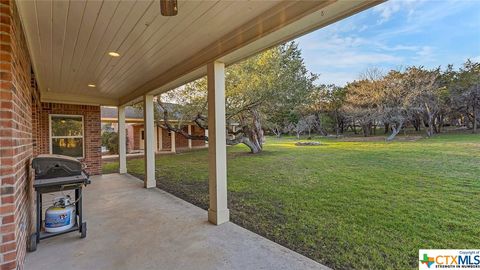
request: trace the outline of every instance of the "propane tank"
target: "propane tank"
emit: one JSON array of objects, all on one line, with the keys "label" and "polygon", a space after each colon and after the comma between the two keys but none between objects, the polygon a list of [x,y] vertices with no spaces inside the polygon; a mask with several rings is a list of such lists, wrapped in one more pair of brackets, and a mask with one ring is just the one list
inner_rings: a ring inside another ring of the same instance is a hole
[{"label": "propane tank", "polygon": [[54,204],[46,210],[45,217],[45,231],[51,233],[62,232],[71,228],[75,225],[76,215],[75,210],[75,206],[71,203],[70,196],[66,196],[64,197],[56,198]]}]

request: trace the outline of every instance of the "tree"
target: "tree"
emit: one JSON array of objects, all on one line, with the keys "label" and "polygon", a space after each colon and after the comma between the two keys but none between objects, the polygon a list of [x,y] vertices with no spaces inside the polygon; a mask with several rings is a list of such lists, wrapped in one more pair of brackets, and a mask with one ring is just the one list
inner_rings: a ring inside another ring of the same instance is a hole
[{"label": "tree", "polygon": [[350,83],[346,86],[347,91],[345,98],[345,102],[342,109],[350,120],[355,123],[358,122],[361,127],[365,137],[370,135],[373,123],[380,118],[379,113],[379,108],[381,100],[381,96],[383,91],[383,82],[378,74],[379,77],[375,78],[371,77],[364,77],[364,79]]},{"label": "tree", "polygon": [[344,127],[346,118],[342,108],[344,106],[346,94],[346,88],[335,86],[337,85],[321,85],[315,88],[311,93],[308,99],[310,102],[307,109],[308,112],[316,116],[317,131],[321,134],[325,136],[327,135],[327,124],[331,123],[331,129],[335,132],[337,136],[344,131]]},{"label": "tree", "polygon": [[384,79],[383,78],[385,87],[382,96],[382,101],[379,108],[380,110],[381,120],[392,129],[391,135],[387,137],[387,141],[392,141],[400,131],[406,122],[411,118],[412,110],[409,105],[409,104],[405,98],[409,93],[408,85],[405,80],[405,75],[398,71],[390,71]]},{"label": "tree", "polygon": [[279,63],[279,71],[276,77],[273,91],[270,96],[268,102],[264,103],[261,108],[261,112],[265,117],[265,126],[269,128],[271,132],[279,136],[284,132],[288,132],[290,124],[298,120],[299,108],[303,108],[307,103],[311,92],[315,89],[314,82],[319,76],[309,73],[304,63],[300,50],[295,42],[291,42],[279,47],[280,60]]},{"label": "tree", "polygon": [[298,140],[299,139],[300,139],[301,134],[307,130],[308,126],[308,125],[305,119],[304,118],[300,118],[296,123],[291,123],[291,129],[295,134]]},{"label": "tree", "polygon": [[311,138],[311,134],[312,130],[318,126],[319,124],[319,122],[316,115],[311,114],[306,116],[302,119],[305,123],[305,129],[308,133],[308,137]]},{"label": "tree", "polygon": [[450,71],[449,75],[449,79],[446,84],[449,89],[452,103],[452,107],[454,107],[454,111],[461,113],[467,119],[471,126],[473,133],[476,133],[480,122],[480,63],[467,60],[457,73]]},{"label": "tree", "polygon": [[[262,152],[264,139],[264,123],[274,123],[278,126],[285,121],[285,116],[307,97],[313,86],[316,76],[308,73],[296,43],[291,42],[263,52],[227,68],[226,73],[226,115],[227,121],[239,123],[239,129],[235,134],[235,139],[227,141],[228,145],[242,143],[248,146],[253,154]],[[204,136],[192,136],[187,134],[178,127],[171,124],[168,120],[170,112],[162,103],[166,100],[174,100],[183,105],[178,108],[183,111],[177,113],[194,120],[201,127],[208,128],[206,115],[207,109],[206,99],[207,95],[206,77],[175,90],[158,101],[163,111],[163,120],[167,129],[177,132],[181,135],[190,139],[209,139]]]},{"label": "tree", "polygon": [[411,107],[413,112],[419,114],[421,117],[421,121],[426,131],[426,135],[429,137],[434,134],[434,122],[441,108],[440,91],[442,91],[439,84],[440,74],[440,70],[439,68],[432,70],[427,70],[422,67],[410,67],[406,69],[404,76],[405,87],[407,87],[409,93],[406,97],[407,104]]}]

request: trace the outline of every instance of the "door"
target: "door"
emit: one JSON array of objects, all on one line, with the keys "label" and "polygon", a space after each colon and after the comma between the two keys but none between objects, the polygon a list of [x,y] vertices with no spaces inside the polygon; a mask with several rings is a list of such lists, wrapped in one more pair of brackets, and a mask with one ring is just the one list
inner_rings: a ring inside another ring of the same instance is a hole
[{"label": "door", "polygon": [[139,136],[140,140],[139,147],[140,150],[144,150],[144,147],[145,143],[144,145],[145,141],[144,143],[145,138],[145,134],[144,129],[140,129],[140,131],[138,132],[140,132]]}]

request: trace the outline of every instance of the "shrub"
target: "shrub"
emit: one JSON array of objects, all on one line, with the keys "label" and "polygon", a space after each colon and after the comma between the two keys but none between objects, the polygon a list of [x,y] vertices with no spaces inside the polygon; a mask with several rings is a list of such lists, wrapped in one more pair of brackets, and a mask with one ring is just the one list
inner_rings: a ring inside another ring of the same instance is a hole
[{"label": "shrub", "polygon": [[104,132],[102,135],[102,146],[104,146],[109,150],[111,154],[118,154],[118,133],[116,132]]}]

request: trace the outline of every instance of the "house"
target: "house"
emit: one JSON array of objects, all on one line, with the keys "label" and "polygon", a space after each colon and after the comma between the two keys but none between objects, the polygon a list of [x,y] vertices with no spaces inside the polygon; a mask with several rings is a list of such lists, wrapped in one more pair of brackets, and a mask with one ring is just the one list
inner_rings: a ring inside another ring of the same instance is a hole
[{"label": "house", "polygon": [[[208,144],[203,140],[194,140],[188,139],[183,135],[172,132],[165,128],[163,119],[157,119],[154,130],[154,145],[155,151],[167,151],[176,152],[176,149],[188,149],[200,147],[204,147]],[[143,121],[143,110],[129,106],[125,108],[125,116],[127,143],[126,153],[137,152],[140,150],[144,150],[145,132]],[[110,130],[118,132],[118,114],[117,107],[107,106],[101,106],[101,113],[102,130]],[[191,135],[208,135],[206,130],[191,121],[182,120],[181,116],[173,114],[169,122],[176,126],[180,124],[184,132]],[[176,104],[170,103],[163,105],[173,109]],[[155,103],[157,113],[163,111],[158,104]]]},{"label": "house", "polygon": [[[242,256],[238,250],[227,253],[221,251],[237,247],[221,240],[242,237],[248,234],[229,225],[229,210],[227,206],[227,176],[225,120],[225,67],[268,48],[323,27],[383,2],[372,0],[266,1],[181,1],[170,0],[138,1],[34,1],[0,0],[0,181],[1,185],[0,226],[0,269],[24,269],[27,246],[34,218],[33,174],[30,164],[32,158],[39,154],[49,153],[70,155],[84,161],[91,176],[102,174],[101,143],[101,106],[118,106],[120,175],[113,176],[116,180],[94,176],[93,191],[105,188],[91,200],[105,200],[105,194],[115,187],[130,188],[130,197],[172,200],[156,190],[155,167],[155,151],[154,96],[206,75],[208,83],[209,169],[209,208],[204,218],[216,225],[227,223],[222,230],[211,230],[202,223],[191,223],[198,227],[211,232],[203,234],[197,230],[190,230],[196,236],[183,241],[210,240],[204,248],[203,242],[187,247],[196,252],[200,246],[204,252],[197,256],[190,256],[197,253],[182,253],[183,265],[199,257],[221,263],[231,256]],[[126,107],[139,102],[143,102],[145,176],[142,183],[148,192],[128,180],[126,161]],[[109,255],[117,255],[117,266],[132,262],[147,264],[175,253],[157,253],[158,244],[175,244],[162,241],[150,242],[163,224],[141,223],[149,229],[137,228],[134,243],[140,238],[148,244],[140,245],[144,253],[138,253],[128,261],[121,260],[126,256],[138,252],[130,245],[119,249],[120,239],[132,236],[121,232],[125,227],[116,227],[118,231],[107,231],[115,234],[118,240],[107,246]],[[83,258],[64,253],[67,246],[42,258],[40,263],[61,258],[66,268],[82,267],[67,261],[77,258],[87,268],[89,262],[108,255],[89,249],[89,255]],[[287,251],[270,260],[266,260],[275,253],[266,250],[271,244],[250,245],[260,257],[251,255],[248,259],[260,263],[284,262]],[[178,216],[183,211],[157,211],[156,204],[145,204],[140,214],[156,213],[155,219],[165,213]],[[182,224],[172,223],[170,234],[182,236]],[[125,222],[115,222],[114,226],[127,226],[146,220],[133,218]],[[119,202],[112,206],[121,215],[135,215],[130,208],[117,209]],[[97,243],[95,238],[82,239],[96,248],[107,242]],[[242,243],[265,240],[249,236],[237,246],[243,248]],[[160,7],[174,7],[174,12],[160,14]],[[128,200],[129,196],[116,196],[117,201]],[[93,203],[94,210],[103,211],[102,206]],[[107,233],[97,233],[98,238],[104,237]],[[168,247],[178,253],[184,250]],[[96,264],[99,268],[113,267]],[[240,266],[243,259],[235,259]],[[188,223],[191,219],[178,219]],[[97,226],[96,230],[106,230]],[[103,263],[113,263],[107,259]]]}]

